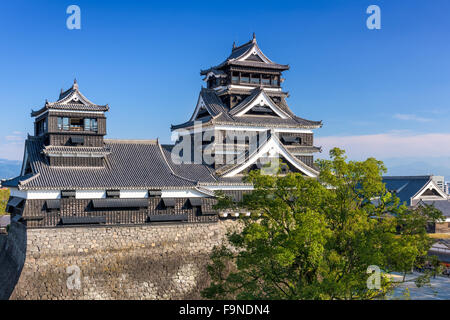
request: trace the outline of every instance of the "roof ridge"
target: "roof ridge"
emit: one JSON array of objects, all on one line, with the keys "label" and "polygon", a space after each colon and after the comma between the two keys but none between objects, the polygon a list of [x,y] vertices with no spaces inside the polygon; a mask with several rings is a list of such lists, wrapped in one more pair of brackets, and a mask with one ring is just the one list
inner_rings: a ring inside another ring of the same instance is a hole
[{"label": "roof ridge", "polygon": [[113,143],[120,144],[147,144],[154,145],[158,144],[158,139],[104,139],[105,144],[106,143],[115,144]]},{"label": "roof ridge", "polygon": [[381,178],[386,179],[427,179],[425,178],[431,179],[432,175],[420,175],[412,176],[414,175],[409,176],[405,175],[407,176],[384,176]]},{"label": "roof ridge", "polygon": [[38,177],[40,176],[40,172],[38,172],[32,175],[28,178],[21,181],[19,181],[18,186],[19,186],[19,190],[22,188],[20,187],[26,184],[32,180],[33,180]]},{"label": "roof ridge", "polygon": [[255,43],[253,39],[250,40],[243,44],[239,46],[237,46],[233,48],[232,47],[232,52],[236,51],[237,50],[241,49],[246,46],[250,44],[254,44]]},{"label": "roof ridge", "polygon": [[161,154],[163,158],[163,159],[167,165],[171,172],[174,176],[187,181],[190,182],[198,184],[198,181],[192,180],[181,176],[176,174],[173,169],[171,165],[169,163],[166,157],[162,148],[161,144],[158,142],[157,144],[159,148]]}]

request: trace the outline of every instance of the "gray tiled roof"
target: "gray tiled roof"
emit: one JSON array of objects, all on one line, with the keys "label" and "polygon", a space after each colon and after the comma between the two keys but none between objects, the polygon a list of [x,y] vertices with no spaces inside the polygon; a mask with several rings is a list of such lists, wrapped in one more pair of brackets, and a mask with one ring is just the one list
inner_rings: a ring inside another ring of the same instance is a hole
[{"label": "gray tiled roof", "polygon": [[[220,184],[220,180],[209,166],[202,164],[175,164],[171,158],[171,145],[160,145],[156,140],[105,140],[105,149],[110,150],[110,154],[106,155],[106,162],[104,167],[50,167],[45,155],[40,152],[44,146],[42,140],[31,137],[25,141],[25,147],[27,151],[33,173],[4,181],[3,185],[9,187],[18,187],[22,189],[160,189],[183,188],[196,188],[202,184]],[[242,184],[241,181],[226,181],[230,184]]]},{"label": "gray tiled roof", "polygon": [[111,150],[110,148],[105,146],[103,147],[97,147],[75,146],[46,146],[43,150],[44,154],[52,153],[61,154],[65,153],[90,154],[108,154],[112,151]]},{"label": "gray tiled roof", "polygon": [[399,197],[401,202],[406,202],[407,205],[411,205],[410,201],[413,196],[427,183],[432,178],[429,176],[384,176],[382,181],[386,184],[386,189],[391,192],[395,192],[398,197]]},{"label": "gray tiled roof", "polygon": [[43,188],[54,189],[79,189],[114,188],[133,189],[185,187],[194,187],[195,183],[174,175],[168,166],[158,144],[153,141],[135,141],[135,142],[107,140],[105,146],[111,149],[111,154],[107,156],[107,164],[103,167],[50,167],[44,155],[40,153],[42,142],[36,139],[27,139],[26,146],[33,171],[35,175],[27,180],[20,183],[20,189],[39,189]]},{"label": "gray tiled roof", "polygon": [[162,145],[161,148],[166,159],[170,167],[176,175],[195,182],[212,183],[217,182],[218,178],[214,175],[213,170],[206,165],[202,164],[185,164],[187,163],[180,164],[176,164],[172,161],[171,152],[174,145]]},{"label": "gray tiled roof", "polygon": [[420,201],[428,205],[432,205],[439,210],[440,210],[445,217],[450,217],[450,200],[438,200],[434,201]]},{"label": "gray tiled roof", "polygon": [[64,104],[55,104],[51,105],[46,105],[42,108],[38,110],[34,111],[32,109],[31,116],[36,116],[40,114],[46,110],[59,110],[80,111],[80,112],[87,111],[91,111],[104,112],[109,110],[109,107],[107,105],[99,106],[101,105],[96,105]]},{"label": "gray tiled roof", "polygon": [[231,53],[225,61],[216,66],[200,72],[202,76],[206,74],[210,71],[214,69],[219,69],[227,65],[247,66],[251,67],[272,69],[281,70],[285,70],[289,69],[289,65],[283,65],[270,61],[270,63],[261,62],[249,60],[237,61],[237,59],[243,56],[255,47],[261,51],[255,39],[253,39],[240,46],[233,48]]},{"label": "gray tiled roof", "polygon": [[208,71],[204,74],[207,74],[211,72],[212,73],[217,76],[226,76],[226,73],[222,70],[218,70],[214,68],[211,68],[205,71]]},{"label": "gray tiled roof", "polygon": [[[205,103],[208,110],[211,114],[212,117],[198,120],[206,124],[242,125],[257,126],[289,127],[292,128],[317,128],[322,126],[322,121],[314,121],[305,119],[295,116],[287,105],[283,98],[281,98],[281,102],[276,105],[291,117],[284,119],[279,117],[269,116],[257,116],[253,115],[249,116],[235,116],[236,111],[232,111],[226,106],[225,106],[217,95],[216,91],[212,89],[202,88],[200,95]],[[244,106],[258,95],[262,89],[258,88],[253,90],[250,96],[245,99],[236,107]],[[172,130],[183,128],[193,127],[194,121],[191,117],[190,121],[180,124],[171,126]]]},{"label": "gray tiled roof", "polygon": [[295,146],[285,145],[286,149],[288,150],[292,153],[300,153],[304,152],[307,153],[322,152],[322,148],[321,147],[311,146]]},{"label": "gray tiled roof", "polygon": [[25,174],[27,175],[20,176],[2,181],[2,187],[17,187],[17,186],[25,181],[26,181],[34,176],[33,174]]}]

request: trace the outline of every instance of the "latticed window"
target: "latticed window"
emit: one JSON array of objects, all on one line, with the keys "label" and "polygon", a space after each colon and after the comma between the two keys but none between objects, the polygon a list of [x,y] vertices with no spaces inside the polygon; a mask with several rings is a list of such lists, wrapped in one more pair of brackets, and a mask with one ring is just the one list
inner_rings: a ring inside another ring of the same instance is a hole
[{"label": "latticed window", "polygon": [[69,122],[69,118],[65,117],[58,117],[58,118],[57,122],[58,130],[68,130],[70,129]]},{"label": "latticed window", "polygon": [[92,131],[97,132],[98,128],[98,126],[97,119],[87,118],[85,118],[84,121],[84,130],[87,131]]},{"label": "latticed window", "polygon": [[275,86],[279,86],[279,78],[278,76],[274,76],[272,79],[272,85]]},{"label": "latticed window", "polygon": [[259,84],[260,82],[260,75],[258,74],[252,74],[251,77],[251,83],[254,84]]},{"label": "latticed window", "polygon": [[236,83],[235,84],[239,83],[239,72],[233,72],[232,75],[232,83]]}]

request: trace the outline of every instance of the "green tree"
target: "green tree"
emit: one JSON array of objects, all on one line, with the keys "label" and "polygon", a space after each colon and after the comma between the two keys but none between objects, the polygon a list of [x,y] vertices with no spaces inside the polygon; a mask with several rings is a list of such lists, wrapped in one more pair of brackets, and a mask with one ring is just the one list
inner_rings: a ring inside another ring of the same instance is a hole
[{"label": "green tree", "polygon": [[7,203],[9,198],[9,193],[10,195],[9,189],[0,189],[0,215],[4,215],[6,212],[5,213]]},{"label": "green tree", "polygon": [[343,150],[336,148],[330,151],[331,160],[319,160],[317,164],[320,170],[319,179],[311,179],[296,173],[272,176],[262,175],[260,171],[251,171],[246,179],[254,185],[254,190],[237,203],[222,194],[218,194],[219,200],[216,208],[245,208],[252,213],[250,217],[242,220],[240,230],[228,233],[228,244],[214,249],[208,269],[211,279],[210,286],[202,292],[203,297],[217,299],[370,299],[383,296],[393,287],[388,277],[382,272],[380,288],[368,289],[368,266],[375,265],[386,272],[395,271],[405,272],[422,263],[431,243],[426,233],[427,224],[443,219],[439,211],[431,207],[412,210],[401,204],[396,196],[387,192],[382,181],[382,175],[386,170],[383,163],[372,158],[359,162],[346,160]]}]

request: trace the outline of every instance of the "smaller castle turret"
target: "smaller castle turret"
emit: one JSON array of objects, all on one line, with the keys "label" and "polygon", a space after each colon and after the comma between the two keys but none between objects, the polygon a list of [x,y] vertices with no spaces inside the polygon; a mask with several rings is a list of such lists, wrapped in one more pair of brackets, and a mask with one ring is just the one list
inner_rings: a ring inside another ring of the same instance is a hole
[{"label": "smaller castle turret", "polygon": [[35,118],[34,125],[34,139],[40,139],[42,142],[42,152],[46,155],[51,166],[93,166],[95,167],[104,165],[104,156],[110,152],[104,145],[104,137],[106,134],[106,119],[105,114],[109,109],[108,105],[97,105],[86,98],[79,90],[78,84],[75,78],[72,87],[65,91],[61,90],[58,100],[55,102],[49,102],[46,100],[44,107],[36,111],[32,111],[31,116]]}]

